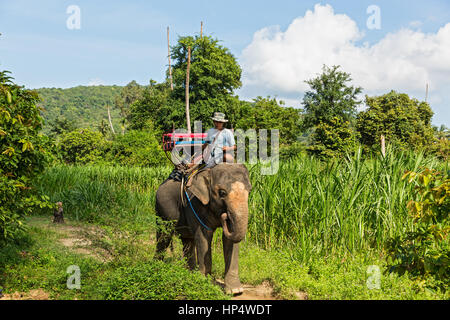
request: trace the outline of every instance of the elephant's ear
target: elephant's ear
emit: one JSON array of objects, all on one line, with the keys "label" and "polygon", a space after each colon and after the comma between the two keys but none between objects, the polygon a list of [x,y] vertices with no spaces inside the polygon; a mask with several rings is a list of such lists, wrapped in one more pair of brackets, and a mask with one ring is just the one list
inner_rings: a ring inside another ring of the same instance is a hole
[{"label": "elephant's ear", "polygon": [[188,182],[187,186],[188,190],[192,192],[197,198],[201,201],[203,205],[207,205],[210,200],[210,171],[211,170],[207,169],[197,174]]}]

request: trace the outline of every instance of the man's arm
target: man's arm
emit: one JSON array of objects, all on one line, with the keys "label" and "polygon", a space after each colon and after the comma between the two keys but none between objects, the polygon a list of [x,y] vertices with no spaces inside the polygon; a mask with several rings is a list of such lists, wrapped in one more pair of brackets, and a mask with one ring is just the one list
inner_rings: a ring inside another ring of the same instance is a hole
[{"label": "man's arm", "polygon": [[225,152],[231,150],[235,151],[237,148],[234,137],[233,133],[229,130],[227,132],[227,142],[228,146],[225,146],[221,149]]}]

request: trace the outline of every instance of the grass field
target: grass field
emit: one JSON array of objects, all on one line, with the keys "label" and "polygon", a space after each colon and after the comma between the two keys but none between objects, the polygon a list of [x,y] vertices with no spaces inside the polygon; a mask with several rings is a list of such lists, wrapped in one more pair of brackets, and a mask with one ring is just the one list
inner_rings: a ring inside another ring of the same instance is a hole
[{"label": "grass field", "polygon": [[[351,158],[321,162],[307,156],[280,163],[278,174],[271,176],[261,175],[259,165],[248,165],[253,188],[249,201],[250,218],[247,236],[241,245],[240,260],[241,282],[256,285],[267,282],[271,285],[277,298],[295,299],[300,291],[310,299],[444,299],[449,297],[438,291],[420,290],[407,274],[401,276],[386,272],[386,255],[383,248],[389,237],[404,233],[412,228],[405,204],[413,197],[412,185],[401,179],[405,170],[417,170],[423,167],[448,170],[448,165],[433,158],[425,158],[420,154],[395,154],[391,151],[386,158],[363,159],[360,153]],[[30,290],[37,286],[49,292],[51,298],[70,299],[96,298],[101,299],[222,299],[227,298],[210,279],[206,279],[195,272],[188,272],[182,265],[180,241],[175,241],[174,249],[163,264],[153,261],[155,230],[154,202],[156,189],[171,171],[171,167],[139,168],[89,166],[58,166],[47,169],[35,183],[37,189],[50,196],[52,202],[62,201],[69,225],[82,230],[89,241],[89,248],[104,254],[107,258],[97,259],[93,256],[67,249],[61,242],[61,231],[49,223],[52,212],[38,212],[29,220],[30,230],[28,236],[0,252],[4,265],[0,272],[2,286],[9,292]],[[65,286],[67,278],[66,267],[74,264],[82,266],[84,283],[81,290],[67,290]],[[224,270],[219,231],[215,233],[213,257],[213,278],[221,279]],[[381,281],[380,289],[368,289],[367,282],[369,277],[368,268],[373,265],[379,266]],[[163,291],[159,289],[172,283],[173,290]],[[28,254],[22,257],[16,253],[24,251]],[[93,227],[99,232],[87,232]],[[157,277],[143,277],[156,273]]]}]

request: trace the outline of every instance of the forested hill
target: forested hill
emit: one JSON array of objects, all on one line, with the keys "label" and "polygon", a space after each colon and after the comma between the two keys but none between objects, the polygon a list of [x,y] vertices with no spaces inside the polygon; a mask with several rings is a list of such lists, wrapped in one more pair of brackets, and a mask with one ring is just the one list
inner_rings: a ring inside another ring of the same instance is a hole
[{"label": "forested hill", "polygon": [[119,111],[113,107],[115,96],[119,95],[123,86],[79,86],[65,89],[57,88],[42,88],[36,90],[43,101],[39,104],[46,110],[41,113],[45,120],[44,132],[49,133],[52,127],[55,127],[55,121],[64,122],[71,127],[76,128],[89,128],[96,129],[101,123],[103,119],[107,124],[108,118],[106,105],[110,106],[114,126],[119,126]]}]

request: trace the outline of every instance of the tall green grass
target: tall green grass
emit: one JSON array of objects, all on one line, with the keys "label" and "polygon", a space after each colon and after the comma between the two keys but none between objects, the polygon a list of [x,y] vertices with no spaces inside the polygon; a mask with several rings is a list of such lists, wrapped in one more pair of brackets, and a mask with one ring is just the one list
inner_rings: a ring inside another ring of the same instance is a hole
[{"label": "tall green grass", "polygon": [[[373,249],[380,250],[388,238],[408,231],[412,227],[407,216],[406,204],[413,196],[412,186],[401,179],[405,170],[418,170],[422,166],[448,171],[448,165],[433,158],[426,158],[420,153],[400,153],[390,149],[386,157],[363,158],[360,151],[350,157],[323,162],[306,156],[280,163],[279,171],[274,175],[261,175],[260,165],[248,166],[253,189],[249,201],[249,227],[247,239],[266,249],[284,247],[290,247],[297,259],[306,260],[316,256],[358,252]],[[93,166],[58,166],[47,169],[35,183],[40,192],[49,195],[52,201],[63,201],[66,214],[81,220],[96,221],[105,219],[121,221],[131,220],[146,224],[154,218],[155,193],[160,183],[168,177],[172,167],[136,168]]]},{"label": "tall green grass", "polygon": [[136,217],[147,217],[154,216],[155,194],[159,185],[169,174],[171,169],[167,167],[147,168],[135,168],[104,166],[56,166],[47,169],[34,183],[38,192],[49,195],[51,202],[62,201],[65,214],[80,220],[93,222],[108,219],[128,218],[136,221]]},{"label": "tall green grass", "polygon": [[351,157],[321,162],[314,158],[304,157],[280,163],[278,174],[271,176],[260,175],[259,165],[252,167],[250,172],[253,189],[250,199],[249,237],[265,248],[291,246],[296,256],[302,260],[308,259],[312,256],[346,252],[353,253],[357,251],[375,249],[380,250],[389,237],[406,232],[412,227],[407,215],[406,204],[413,196],[412,186],[401,179],[405,170],[416,171],[425,166],[431,168],[446,170],[448,165],[433,158],[426,158],[420,153],[401,153],[390,151],[385,158],[381,156],[364,160],[360,151]]}]

